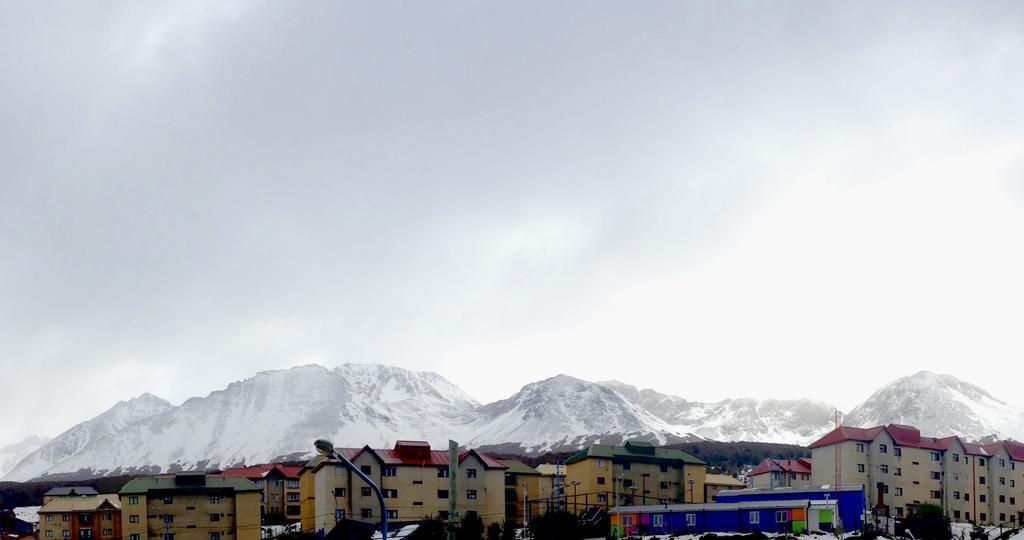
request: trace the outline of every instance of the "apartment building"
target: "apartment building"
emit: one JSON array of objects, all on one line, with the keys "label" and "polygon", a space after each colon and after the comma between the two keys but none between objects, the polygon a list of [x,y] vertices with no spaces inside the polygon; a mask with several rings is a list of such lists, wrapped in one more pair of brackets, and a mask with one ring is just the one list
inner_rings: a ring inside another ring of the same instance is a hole
[{"label": "apartment building", "polygon": [[121,510],[118,496],[114,494],[97,494],[90,488],[92,495],[55,495],[51,493],[43,496],[46,502],[39,510],[39,538],[44,539],[91,540],[120,540],[122,536],[121,517]]},{"label": "apartment building", "polygon": [[[432,450],[427,442],[420,441],[398,441],[393,449],[342,449],[338,450],[382,489],[386,500],[389,522],[397,524],[421,520],[430,517],[448,518],[450,494],[450,474],[449,452]],[[371,488],[339,462],[317,456],[304,467],[300,476],[302,528],[308,532],[329,532],[338,521],[349,518],[376,524],[380,519],[379,504]],[[468,450],[458,454],[456,467],[458,492],[454,494],[460,516],[475,512],[486,524],[504,521],[506,508],[505,464],[482,452]]]},{"label": "apartment building", "polygon": [[505,521],[512,523],[524,524],[528,518],[527,503],[527,497],[539,497],[542,475],[539,471],[520,461],[502,458],[501,462],[507,467],[504,473],[505,495]]},{"label": "apartment building", "polygon": [[810,460],[805,458],[789,459],[780,459],[771,458],[761,461],[747,476],[751,488],[802,487],[811,487],[811,479],[812,465]]},{"label": "apartment building", "polygon": [[567,483],[574,486],[573,496],[579,507],[667,503],[705,503],[705,462],[680,450],[663,448],[658,448],[646,441],[627,441],[624,446],[594,445],[582,450],[565,461]]},{"label": "apartment building", "polygon": [[1024,518],[1024,444],[1008,441],[983,446],[966,442],[955,436],[939,438],[922,436],[913,426],[890,424],[869,428],[839,427],[811,445],[813,463],[812,484],[858,485],[866,487],[870,507],[883,514],[902,516],[912,514],[919,505],[929,503],[940,505],[952,520],[1015,526]]},{"label": "apartment building", "polygon": [[723,491],[736,490],[743,489],[747,487],[744,482],[732,476],[723,474],[713,474],[709,473],[705,475],[704,492],[704,501],[709,503],[716,502],[719,493]]},{"label": "apartment building", "polygon": [[201,472],[176,474],[172,477],[140,478],[128,482],[120,491],[122,527],[124,540],[261,540],[260,508],[260,488],[248,479],[239,477],[213,477]]},{"label": "apartment building", "polygon": [[248,479],[261,489],[261,519],[263,524],[273,524],[299,521],[301,516],[300,505],[300,480],[301,466],[289,466],[278,464],[267,464],[254,466],[231,468],[210,476],[237,477]]}]

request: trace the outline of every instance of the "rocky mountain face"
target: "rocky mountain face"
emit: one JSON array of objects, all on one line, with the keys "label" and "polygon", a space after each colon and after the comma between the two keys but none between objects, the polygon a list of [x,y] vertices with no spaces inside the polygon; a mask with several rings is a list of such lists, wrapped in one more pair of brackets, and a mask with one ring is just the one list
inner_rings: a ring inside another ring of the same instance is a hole
[{"label": "rocky mountain face", "polygon": [[[562,375],[526,385],[510,398],[482,405],[438,374],[378,365],[347,364],[331,369],[315,365],[263,372],[203,397],[192,398],[177,407],[148,394],[117,404],[106,412],[71,429],[27,455],[3,476],[4,480],[95,476],[249,464],[310,456],[314,439],[330,436],[339,446],[392,446],[397,439],[421,439],[443,448],[450,437],[465,445],[535,453],[570,449],[593,443],[619,444],[630,438],[641,438],[665,444],[698,440],[749,441],[808,444],[832,428],[834,409],[827,404],[805,400],[730,399],[712,403],[697,402],[613,381],[596,383]],[[845,418],[844,424],[868,426],[893,422],[917,425],[928,435],[958,434],[974,440],[989,435],[1016,438],[1024,419],[1022,411],[996,399],[979,388],[951,377],[924,372],[895,381],[878,391]]]},{"label": "rocky mountain face", "polygon": [[981,388],[951,376],[923,371],[895,380],[875,392],[863,403],[852,410],[844,419],[844,424],[865,427],[891,423],[914,425],[924,434],[931,436],[959,435],[970,440],[979,440],[991,438],[1005,438],[1024,439],[1024,409],[1011,405],[992,396]]}]

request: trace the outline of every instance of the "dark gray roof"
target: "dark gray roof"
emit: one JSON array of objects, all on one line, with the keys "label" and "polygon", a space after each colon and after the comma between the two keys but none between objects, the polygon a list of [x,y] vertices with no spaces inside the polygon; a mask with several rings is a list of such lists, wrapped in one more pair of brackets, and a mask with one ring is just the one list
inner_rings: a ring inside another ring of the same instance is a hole
[{"label": "dark gray roof", "polygon": [[144,494],[151,490],[162,491],[176,490],[183,491],[208,489],[213,490],[231,490],[236,492],[261,491],[253,482],[245,478],[237,477],[212,477],[199,474],[179,474],[177,477],[188,480],[184,483],[175,478],[138,478],[130,481],[118,492],[122,495],[129,494]]},{"label": "dark gray roof", "polygon": [[99,494],[94,488],[86,486],[67,486],[65,487],[56,487],[52,488],[45,493],[44,496],[91,496]]}]

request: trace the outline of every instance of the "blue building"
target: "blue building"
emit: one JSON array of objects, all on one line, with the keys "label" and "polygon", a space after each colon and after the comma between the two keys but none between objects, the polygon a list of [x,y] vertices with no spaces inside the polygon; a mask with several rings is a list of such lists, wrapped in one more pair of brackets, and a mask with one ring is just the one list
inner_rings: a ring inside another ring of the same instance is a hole
[{"label": "blue building", "polygon": [[751,489],[724,491],[718,494],[718,501],[722,503],[735,503],[761,501],[781,501],[808,500],[813,503],[827,501],[833,501],[837,503],[838,517],[835,525],[845,531],[859,530],[863,527],[866,508],[866,495],[862,486],[839,487],[829,486],[819,487],[799,487],[766,489]]},{"label": "blue building", "polygon": [[717,504],[668,504],[621,506],[610,509],[611,534],[614,538],[638,534],[694,534],[708,532],[732,532],[799,533],[811,531],[859,530],[863,524],[865,505],[864,493],[860,487],[840,488],[823,487],[819,488],[791,488],[734,490],[719,492]]}]

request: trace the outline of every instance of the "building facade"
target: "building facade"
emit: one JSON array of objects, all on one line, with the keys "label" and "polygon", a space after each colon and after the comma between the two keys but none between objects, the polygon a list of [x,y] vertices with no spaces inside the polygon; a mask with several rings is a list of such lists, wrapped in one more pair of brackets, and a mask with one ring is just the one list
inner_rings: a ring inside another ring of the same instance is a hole
[{"label": "building facade", "polygon": [[798,487],[811,487],[812,462],[808,459],[803,458],[791,459],[780,459],[771,458],[763,460],[747,475],[751,488]]},{"label": "building facade", "polygon": [[[455,467],[449,468],[449,451],[433,451],[425,441],[398,441],[393,449],[339,449],[339,451],[382,489],[387,505],[389,523],[399,524],[434,517],[448,519],[450,500],[451,470],[457,474],[457,491],[454,495],[459,514],[475,513],[487,524],[504,521],[506,510],[505,464],[486,454],[473,450],[461,452]],[[300,480],[302,529],[307,532],[329,532],[339,520],[352,519],[375,524],[380,521],[379,503],[371,488],[339,462],[317,457],[303,468]]]},{"label": "building facade", "polygon": [[261,540],[260,507],[260,488],[247,479],[238,477],[214,477],[199,473],[180,473],[172,477],[142,478],[130,481],[120,491],[123,540]]},{"label": "building facade", "polygon": [[868,497],[868,506],[878,514],[898,516],[912,515],[918,506],[927,503],[940,505],[952,521],[1015,526],[1024,518],[1024,445],[1009,440],[984,446],[964,441],[955,436],[939,438],[922,436],[913,426],[890,424],[871,428],[839,427],[811,445],[813,463],[812,484],[835,484],[864,486]]},{"label": "building facade", "polygon": [[261,489],[261,521],[265,524],[273,524],[299,521],[301,516],[300,503],[300,480],[301,466],[289,466],[278,464],[267,464],[254,466],[232,468],[210,476],[239,477],[248,479]]},{"label": "building facade", "polygon": [[500,460],[507,467],[504,473],[505,487],[505,521],[509,523],[523,524],[528,523],[529,515],[527,501],[529,497],[539,497],[542,475],[539,471],[520,461],[505,459]]},{"label": "building facade", "polygon": [[721,474],[713,474],[709,473],[705,475],[704,492],[704,501],[709,503],[716,502],[719,492],[733,490],[743,489],[747,487],[744,482],[732,476]]},{"label": "building facade", "polygon": [[120,503],[116,494],[95,494],[82,496],[50,495],[46,496],[47,502],[39,510],[39,535],[41,539],[91,540],[121,540],[122,534]]},{"label": "building facade", "polygon": [[[595,506],[609,506],[679,503],[705,503],[705,462],[680,450],[658,448],[645,441],[629,441],[623,446],[593,445],[568,458],[565,462],[567,484],[573,488],[564,495],[574,501],[577,509],[583,509]],[[570,510],[574,505],[570,502]]]}]

